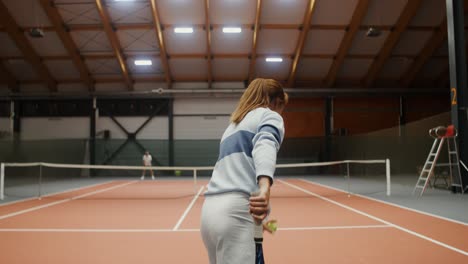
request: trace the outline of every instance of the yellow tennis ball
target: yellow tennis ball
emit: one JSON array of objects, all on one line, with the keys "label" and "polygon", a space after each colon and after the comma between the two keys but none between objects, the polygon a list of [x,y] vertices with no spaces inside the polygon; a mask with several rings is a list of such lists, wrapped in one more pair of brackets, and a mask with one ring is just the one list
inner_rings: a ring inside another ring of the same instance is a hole
[{"label": "yellow tennis ball", "polygon": [[277,222],[275,221],[271,221],[267,223],[267,225],[268,229],[272,231],[272,232],[276,232],[278,227]]},{"label": "yellow tennis ball", "polygon": [[175,173],[176,176],[181,176],[181,171],[180,170],[176,170]]}]

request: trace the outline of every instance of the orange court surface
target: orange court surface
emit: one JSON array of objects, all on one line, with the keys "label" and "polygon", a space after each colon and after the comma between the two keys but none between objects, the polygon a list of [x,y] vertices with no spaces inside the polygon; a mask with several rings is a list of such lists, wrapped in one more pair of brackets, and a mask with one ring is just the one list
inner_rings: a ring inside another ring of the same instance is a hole
[{"label": "orange court surface", "polygon": [[[199,181],[195,191],[193,181],[169,180],[143,181],[126,181],[120,180],[95,185],[38,199],[31,199],[0,206],[0,263],[72,264],[79,263],[107,264],[140,263],[208,263],[207,255],[199,232],[200,218],[205,181]],[[468,263],[468,225],[356,195],[349,196],[345,192],[301,179],[286,178],[276,180],[272,190],[272,219],[277,219],[279,223],[278,231],[273,235],[265,234],[264,248],[266,264],[295,263]]]}]

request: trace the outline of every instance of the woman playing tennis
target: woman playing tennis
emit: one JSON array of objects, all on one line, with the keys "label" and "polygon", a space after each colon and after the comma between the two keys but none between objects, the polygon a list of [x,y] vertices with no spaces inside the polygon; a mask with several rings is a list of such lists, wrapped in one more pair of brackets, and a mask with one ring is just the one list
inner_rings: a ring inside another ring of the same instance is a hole
[{"label": "woman playing tennis", "polygon": [[254,223],[260,224],[268,214],[269,208],[270,186],[272,185],[276,162],[276,156],[284,136],[284,124],[281,114],[288,101],[288,97],[279,82],[271,79],[255,79],[244,92],[237,107],[231,116],[231,123],[223,134],[220,145],[220,154],[207,189],[201,217],[201,233],[211,264],[244,264],[255,263]]}]

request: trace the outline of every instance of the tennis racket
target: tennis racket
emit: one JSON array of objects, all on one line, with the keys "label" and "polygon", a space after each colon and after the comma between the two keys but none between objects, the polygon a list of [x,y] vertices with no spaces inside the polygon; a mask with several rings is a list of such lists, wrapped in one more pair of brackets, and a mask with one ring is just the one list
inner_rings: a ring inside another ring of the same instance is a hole
[{"label": "tennis racket", "polygon": [[256,258],[255,263],[258,264],[265,264],[263,252],[262,242],[257,242],[256,240],[255,244],[256,248]]}]

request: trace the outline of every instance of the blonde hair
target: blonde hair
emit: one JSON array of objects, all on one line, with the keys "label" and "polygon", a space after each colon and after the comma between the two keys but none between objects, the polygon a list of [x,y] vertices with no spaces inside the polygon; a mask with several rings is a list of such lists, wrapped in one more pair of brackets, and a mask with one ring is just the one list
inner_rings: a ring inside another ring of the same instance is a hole
[{"label": "blonde hair", "polygon": [[283,91],[283,87],[278,81],[271,79],[265,79],[257,78],[251,82],[241,97],[238,105],[234,112],[231,115],[230,121],[236,124],[240,123],[247,114],[252,110],[261,107],[267,107],[275,100],[279,100],[279,103],[284,106],[288,103],[288,95]]}]

